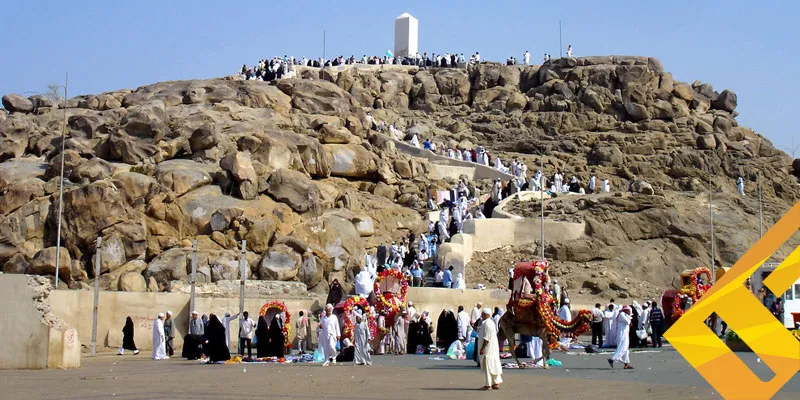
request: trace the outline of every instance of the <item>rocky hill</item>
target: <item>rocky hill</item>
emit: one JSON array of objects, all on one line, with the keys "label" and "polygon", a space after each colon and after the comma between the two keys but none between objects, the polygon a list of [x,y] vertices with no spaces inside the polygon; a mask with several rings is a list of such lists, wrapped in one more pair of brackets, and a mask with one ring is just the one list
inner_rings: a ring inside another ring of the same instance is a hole
[{"label": "rocky hill", "polygon": [[[172,280],[186,280],[191,241],[198,240],[200,273],[204,281],[238,279],[236,241],[246,238],[251,279],[300,280],[311,290],[323,290],[332,279],[350,282],[362,263],[364,252],[382,242],[423,228],[421,212],[428,187],[446,187],[446,183],[431,181],[429,162],[398,153],[392,141],[370,129],[367,111],[376,119],[449,147],[472,148],[480,143],[505,160],[518,156],[534,172],[540,163],[536,152],[545,152],[545,172],[550,175],[557,169],[586,181],[591,174],[611,181],[613,189],[625,189],[632,180],[646,180],[655,190],[648,207],[683,218],[682,210],[703,205],[685,198],[706,190],[710,172],[715,192],[735,193],[734,180],[741,175],[752,193],[758,172],[762,174],[764,198],[778,210],[800,200],[800,162],[775,149],[766,138],[736,123],[736,94],[727,90],[717,93],[709,83],[676,83],[655,58],[614,56],[555,60],[538,67],[485,64],[462,69],[421,69],[397,66],[332,69],[298,68],[299,78],[270,83],[227,79],[170,82],[70,99],[66,109],[68,128],[64,157],[68,181],[64,198],[64,268],[59,275],[75,288],[93,276],[90,262],[98,235],[103,237],[101,282],[105,288],[125,290],[167,290]],[[5,272],[54,273],[55,234],[63,109],[40,96],[5,95],[0,116],[0,262]],[[630,212],[627,207],[605,206],[603,218],[586,233],[597,238],[590,246],[633,245],[640,239],[634,235],[598,236],[596,229],[609,219]],[[549,250],[556,263],[593,262],[575,259],[561,244]],[[654,271],[686,260],[665,259],[651,265]],[[701,263],[710,258],[699,249],[696,255],[686,256]],[[659,222],[656,217],[635,222],[646,224]],[[483,270],[508,266],[476,265]],[[744,210],[744,204],[731,201],[731,206]],[[667,286],[663,278],[652,285]]]}]

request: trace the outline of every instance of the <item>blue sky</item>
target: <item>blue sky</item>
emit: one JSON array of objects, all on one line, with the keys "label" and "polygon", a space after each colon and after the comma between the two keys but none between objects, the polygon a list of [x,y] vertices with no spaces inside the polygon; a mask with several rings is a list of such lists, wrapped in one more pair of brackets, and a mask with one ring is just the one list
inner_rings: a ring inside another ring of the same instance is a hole
[{"label": "blue sky", "polygon": [[[800,54],[795,21],[800,12],[800,1],[687,1],[651,2],[417,1],[232,2],[206,1],[7,1],[0,8],[0,25],[4,33],[0,66],[0,93],[44,91],[47,83],[63,81],[65,70],[70,72],[70,96],[138,86],[165,80],[217,77],[233,73],[244,63],[251,64],[260,58],[274,55],[321,56],[323,30],[327,31],[327,55],[382,54],[393,45],[393,18],[405,11],[420,19],[420,51],[481,53],[484,59],[501,60],[529,49],[535,62],[546,52],[556,56],[559,52],[558,20],[562,20],[564,46],[573,44],[576,56],[620,54],[656,56],[677,80],[710,82],[716,90],[731,89],[738,93],[740,123],[764,134],[788,153],[793,141],[800,156],[800,135],[791,123],[800,107],[800,81],[796,76]],[[245,10],[234,4],[250,4]]]}]

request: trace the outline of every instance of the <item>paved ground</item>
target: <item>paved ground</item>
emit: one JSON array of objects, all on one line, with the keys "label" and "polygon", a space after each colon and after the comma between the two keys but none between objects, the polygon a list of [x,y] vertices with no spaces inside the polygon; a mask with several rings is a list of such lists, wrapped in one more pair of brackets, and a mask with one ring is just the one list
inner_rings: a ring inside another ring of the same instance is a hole
[{"label": "paved ground", "polygon": [[[695,399],[718,398],[713,389],[673,350],[632,354],[633,371],[609,369],[604,355],[554,353],[555,358],[563,362],[563,366],[550,369],[505,370],[502,391],[486,393],[476,390],[483,382],[479,371],[471,361],[432,361],[429,356],[375,357],[376,364],[370,368],[341,365],[324,368],[317,364],[202,365],[197,362],[176,359],[153,363],[144,353],[137,356],[102,355],[95,358],[84,357],[84,367],[72,370],[18,371],[0,371],[0,398],[41,399],[232,399],[258,399],[279,397],[293,399],[425,399],[540,398],[544,396],[554,399]],[[800,394],[800,376],[796,376],[775,398],[797,399]],[[751,354],[745,354],[742,361],[762,372],[767,369]]]}]

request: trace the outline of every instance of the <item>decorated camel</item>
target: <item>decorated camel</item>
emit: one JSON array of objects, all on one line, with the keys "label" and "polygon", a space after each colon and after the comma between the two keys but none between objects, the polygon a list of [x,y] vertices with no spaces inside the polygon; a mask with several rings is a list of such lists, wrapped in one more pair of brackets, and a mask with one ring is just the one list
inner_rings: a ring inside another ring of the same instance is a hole
[{"label": "decorated camel", "polygon": [[[507,307],[508,311],[499,320],[498,334],[500,342],[507,339],[511,345],[513,357],[521,369],[525,366],[518,361],[515,349],[516,345],[515,338],[516,333],[540,338],[547,345],[543,346],[543,357],[545,361],[549,359],[551,352],[551,348],[557,348],[559,336],[576,337],[589,329],[591,320],[591,312],[587,310],[579,310],[576,318],[571,321],[565,321],[558,318],[553,311],[554,298],[545,290],[550,279],[548,274],[549,264],[545,261],[535,261],[528,263],[519,263],[513,271],[514,277],[511,296]],[[546,361],[543,368],[549,368]],[[539,362],[540,358],[533,361]]]}]

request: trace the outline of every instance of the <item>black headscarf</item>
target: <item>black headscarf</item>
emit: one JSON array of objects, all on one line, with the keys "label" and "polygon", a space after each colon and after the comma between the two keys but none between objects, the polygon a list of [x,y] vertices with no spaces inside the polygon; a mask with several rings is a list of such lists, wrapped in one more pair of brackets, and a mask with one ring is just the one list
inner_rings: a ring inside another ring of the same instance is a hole
[{"label": "black headscarf", "polygon": [[269,341],[268,324],[264,316],[260,316],[258,322],[255,334],[257,343],[257,357],[260,358],[267,357],[269,354]]},{"label": "black headscarf", "polygon": [[230,352],[226,344],[225,337],[226,333],[225,328],[215,314],[211,314],[209,320],[208,326],[206,329],[206,336],[208,343],[204,346],[204,350],[208,357],[210,362],[226,361],[230,359]]},{"label": "black headscarf", "polygon": [[122,347],[123,349],[136,351],[137,349],[134,340],[134,325],[132,319],[128,316],[126,320],[125,324],[122,330],[123,334],[123,338]]},{"label": "black headscarf", "polygon": [[272,320],[270,324],[269,331],[269,339],[270,343],[269,350],[269,356],[276,357],[280,358],[284,356],[285,344],[285,338],[283,334],[282,328],[279,317],[276,315]]},{"label": "black headscarf", "polygon": [[411,321],[409,324],[409,327],[407,339],[407,347],[406,347],[408,354],[416,354],[416,347],[418,343],[418,327],[419,323],[415,321]]},{"label": "black headscarf", "polygon": [[329,288],[329,292],[326,300],[326,304],[330,304],[335,306],[341,301],[344,296],[344,292],[342,287],[338,280],[339,279],[334,279]]}]

